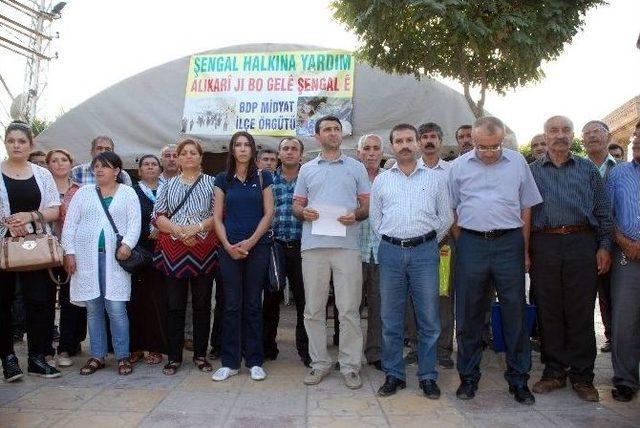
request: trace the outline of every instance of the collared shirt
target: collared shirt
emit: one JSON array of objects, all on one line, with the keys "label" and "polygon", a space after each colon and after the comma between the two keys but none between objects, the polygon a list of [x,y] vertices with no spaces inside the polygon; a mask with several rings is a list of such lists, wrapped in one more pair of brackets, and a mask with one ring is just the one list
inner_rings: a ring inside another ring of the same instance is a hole
[{"label": "collared shirt", "polygon": [[288,242],[301,240],[302,232],[302,222],[293,215],[293,195],[297,180],[297,176],[292,181],[287,181],[282,174],[282,169],[278,168],[273,175],[273,184],[272,188],[275,206],[273,224],[274,238]]},{"label": "collared shirt", "polygon": [[640,163],[634,160],[630,162],[618,165],[610,174],[607,184],[607,192],[612,202],[613,219],[616,225],[624,236],[635,241],[640,241]]},{"label": "collared shirt", "polygon": [[442,173],[448,181],[448,174],[451,167],[451,162],[446,161],[440,158],[438,159],[438,163],[433,167],[429,167],[424,161],[422,157],[421,156],[418,160],[419,165],[421,163],[426,167],[437,173]]},{"label": "collared shirt", "polygon": [[449,176],[449,188],[452,207],[458,213],[458,226],[477,231],[486,231],[518,228],[523,226],[521,211],[543,202],[542,198],[524,157],[518,152],[508,149],[503,149],[501,157],[495,163],[487,165],[476,156],[476,149],[463,155],[451,164]]},{"label": "collared shirt", "polygon": [[606,184],[608,177],[608,176],[611,171],[617,164],[616,160],[610,155],[612,154],[607,154],[607,156],[601,165],[596,165],[600,174],[600,175],[604,180]]},{"label": "collared shirt", "polygon": [[[96,184],[95,175],[91,166],[91,162],[83,164],[78,165],[72,169],[70,174],[72,182],[78,183],[80,186],[87,185],[92,185]],[[129,186],[133,185],[132,181],[128,173],[123,169],[120,174],[121,180],[122,178],[122,183]]]},{"label": "collared shirt", "polygon": [[432,231],[436,231],[438,242],[444,238],[453,222],[453,215],[450,207],[450,203],[446,180],[441,176],[428,168],[422,163],[417,163],[416,168],[408,177],[396,164],[390,169],[380,174],[374,181],[370,204],[370,221],[372,229],[379,235],[385,235],[401,239],[415,238],[426,234]]},{"label": "collared shirt", "polygon": [[[378,234],[375,233],[371,227],[369,219],[368,218],[360,222],[360,244],[362,260],[365,263],[371,263],[378,264],[378,249],[380,244],[381,238]],[[385,170],[378,168],[376,176]],[[374,183],[371,180],[370,183]]]},{"label": "collared shirt", "polygon": [[[338,206],[344,208],[349,212],[355,211],[358,207],[358,198],[369,197],[370,185],[366,168],[358,161],[343,154],[338,159],[330,161],[324,159],[321,155],[303,165],[300,170],[294,192],[294,200],[306,201],[310,209],[317,205],[323,205]],[[360,250],[360,228],[357,223],[346,227],[346,237],[311,235],[312,223],[304,221],[301,242],[301,250],[317,248],[338,248]]]},{"label": "collared shirt", "polygon": [[532,211],[532,230],[536,231],[544,229],[572,225],[590,225],[596,230],[599,247],[606,249],[610,249],[612,223],[610,209],[610,203],[605,191],[603,181],[596,167],[590,160],[571,154],[566,162],[559,167],[555,166],[547,155],[531,164],[531,171],[544,200],[542,204],[535,206]]}]

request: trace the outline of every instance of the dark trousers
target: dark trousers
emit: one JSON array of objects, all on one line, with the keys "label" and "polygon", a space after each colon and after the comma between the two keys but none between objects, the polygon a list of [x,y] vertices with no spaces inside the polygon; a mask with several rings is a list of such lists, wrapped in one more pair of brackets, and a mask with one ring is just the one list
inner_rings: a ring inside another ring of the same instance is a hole
[{"label": "dark trousers", "polygon": [[521,229],[516,229],[496,238],[486,239],[463,230],[456,244],[456,313],[458,348],[457,366],[461,379],[477,382],[480,378],[480,363],[482,355],[482,338],[485,315],[488,309],[487,292],[492,281],[497,293],[501,306],[507,368],[504,375],[509,385],[526,385],[531,367],[531,357],[525,319],[526,308],[524,258],[524,240]]},{"label": "dark trousers", "polygon": [[143,272],[132,275],[132,281],[131,298],[128,305],[130,336],[130,348],[131,352],[147,351],[157,353],[166,353],[168,344],[166,328],[167,311],[167,288],[160,286],[162,274],[149,265]]},{"label": "dark trousers", "polygon": [[224,283],[224,298],[221,357],[222,366],[238,370],[243,356],[247,367],[262,366],[264,357],[262,334],[262,293],[268,266],[269,248],[264,244],[258,244],[250,250],[249,254],[246,258],[239,260],[232,259],[226,251],[220,251],[220,267]]},{"label": "dark trousers", "polygon": [[[300,357],[304,359],[308,357],[308,339],[304,324],[304,311],[305,303],[304,286],[302,272],[302,262],[300,250],[300,242],[296,241],[289,243],[283,243],[277,242],[276,245],[280,245],[284,256],[284,268],[296,307],[296,327],[295,332],[296,348]],[[265,290],[263,304],[263,332],[264,354],[268,356],[278,355],[278,350],[276,339],[280,313],[280,304],[283,299],[283,290],[276,293],[269,292]]]},{"label": "dark trousers", "polygon": [[215,305],[213,317],[214,317],[211,331],[210,344],[213,353],[220,354],[221,348],[222,323],[224,303],[223,282],[221,271],[218,270],[215,277]]},{"label": "dark trousers", "polygon": [[533,233],[530,242],[531,267],[530,274],[538,311],[538,318],[545,364],[543,378],[564,378],[568,367],[571,382],[592,382],[594,375],[593,369],[596,356],[596,346],[594,326],[594,312],[597,284],[597,265],[595,256],[597,248],[595,235],[591,232],[580,232],[565,235]]},{"label": "dark trousers", "polygon": [[70,302],[70,285],[68,283],[60,285],[58,298],[61,306],[60,311],[60,336],[58,349],[58,353],[65,352],[71,355],[75,355],[78,351],[82,342],[86,339],[87,329],[87,313],[86,308],[75,305]]},{"label": "dark trousers", "polygon": [[363,292],[365,293],[368,311],[367,318],[367,329],[364,353],[368,363],[373,363],[377,361],[381,361],[382,345],[382,328],[379,265],[375,263],[373,254],[371,254],[369,263],[362,262],[363,280]]},{"label": "dark trousers", "polygon": [[11,318],[11,310],[17,278],[20,276],[25,307],[27,336],[28,342],[28,352],[29,356],[45,355],[51,347],[51,333],[54,325],[56,288],[51,286],[46,269],[28,272],[16,272],[0,271],[0,322],[0,357],[4,358],[8,355],[13,353]]},{"label": "dark trousers", "polygon": [[202,274],[196,277],[180,279],[168,276],[164,277],[167,290],[167,324],[168,346],[168,357],[170,361],[182,362],[182,357],[184,341],[185,316],[188,294],[191,288],[193,315],[193,328],[194,358],[205,358],[209,336],[211,309],[211,297],[214,274]]},{"label": "dark trousers", "polygon": [[611,341],[612,315],[611,274],[609,271],[605,275],[598,275],[597,280],[597,292],[601,316],[604,327],[604,334],[607,341]]},{"label": "dark trousers", "polygon": [[15,285],[15,291],[12,303],[10,309],[10,313],[13,333],[18,336],[23,336],[26,331],[26,317],[25,310],[24,301],[21,290],[21,285],[19,279]]}]

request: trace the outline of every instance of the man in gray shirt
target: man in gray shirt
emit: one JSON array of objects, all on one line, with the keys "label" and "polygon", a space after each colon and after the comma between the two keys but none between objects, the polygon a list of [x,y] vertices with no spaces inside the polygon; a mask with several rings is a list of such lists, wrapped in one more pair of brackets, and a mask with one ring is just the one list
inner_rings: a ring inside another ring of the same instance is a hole
[{"label": "man in gray shirt", "polygon": [[[342,140],[342,125],[338,118],[326,115],[315,123],[315,137],[322,149],[317,158],[308,162],[301,167],[294,192],[293,212],[296,217],[304,222],[301,241],[302,265],[305,288],[305,326],[309,339],[309,351],[312,369],[304,379],[304,384],[313,385],[320,383],[331,371],[332,361],[327,351],[326,338],[326,305],[329,293],[329,283],[332,275],[336,302],[341,324],[339,342],[340,346],[339,357],[340,368],[348,388],[357,389],[362,386],[359,372],[361,365],[363,337],[360,325],[359,305],[361,300],[362,278],[360,244],[360,229],[357,222],[368,218],[370,184],[366,168],[359,162],[341,153],[340,147]],[[333,230],[315,230],[312,223],[331,215],[338,218],[329,218],[328,222],[333,224]],[[346,230],[344,236],[340,236],[341,224]]]}]

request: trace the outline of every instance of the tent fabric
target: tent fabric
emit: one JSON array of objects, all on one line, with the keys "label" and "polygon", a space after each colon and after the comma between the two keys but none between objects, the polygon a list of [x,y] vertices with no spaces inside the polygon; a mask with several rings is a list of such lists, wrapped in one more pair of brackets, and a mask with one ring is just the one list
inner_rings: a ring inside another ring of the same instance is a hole
[{"label": "tent fabric", "polygon": [[[126,169],[134,167],[137,158],[146,153],[159,153],[162,147],[179,139],[190,56],[186,56],[145,71],[119,82],[88,99],[62,116],[36,138],[43,149],[62,147],[69,149],[80,162],[88,161],[90,154],[90,140],[99,135],[108,135],[115,141],[115,150],[122,158]],[[353,100],[353,135],[344,137],[343,148],[354,149],[360,136],[371,133],[381,135],[386,142],[391,128],[398,123],[420,124],[426,122],[436,122],[444,129],[444,147],[456,147],[454,133],[459,125],[473,123],[474,117],[462,94],[432,79],[418,80],[409,75],[392,75],[358,62],[355,67],[355,82]],[[246,44],[207,51],[202,53],[271,52],[306,50],[323,50],[328,48],[290,44]],[[206,151],[218,153],[227,151],[228,137],[213,137],[195,136],[201,139]],[[264,147],[276,148],[281,137],[256,136],[256,142]],[[313,138],[304,138],[305,151],[313,153],[320,149]],[[385,151],[390,154],[388,145]]]}]

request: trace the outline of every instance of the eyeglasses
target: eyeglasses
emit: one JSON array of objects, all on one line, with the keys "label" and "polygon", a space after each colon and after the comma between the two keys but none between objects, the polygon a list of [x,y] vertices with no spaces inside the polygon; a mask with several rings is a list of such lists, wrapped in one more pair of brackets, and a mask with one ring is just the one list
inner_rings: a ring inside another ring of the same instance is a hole
[{"label": "eyeglasses", "polygon": [[482,152],[497,152],[501,150],[502,148],[502,144],[499,145],[494,147],[487,147],[477,146],[476,149],[477,151]]}]

